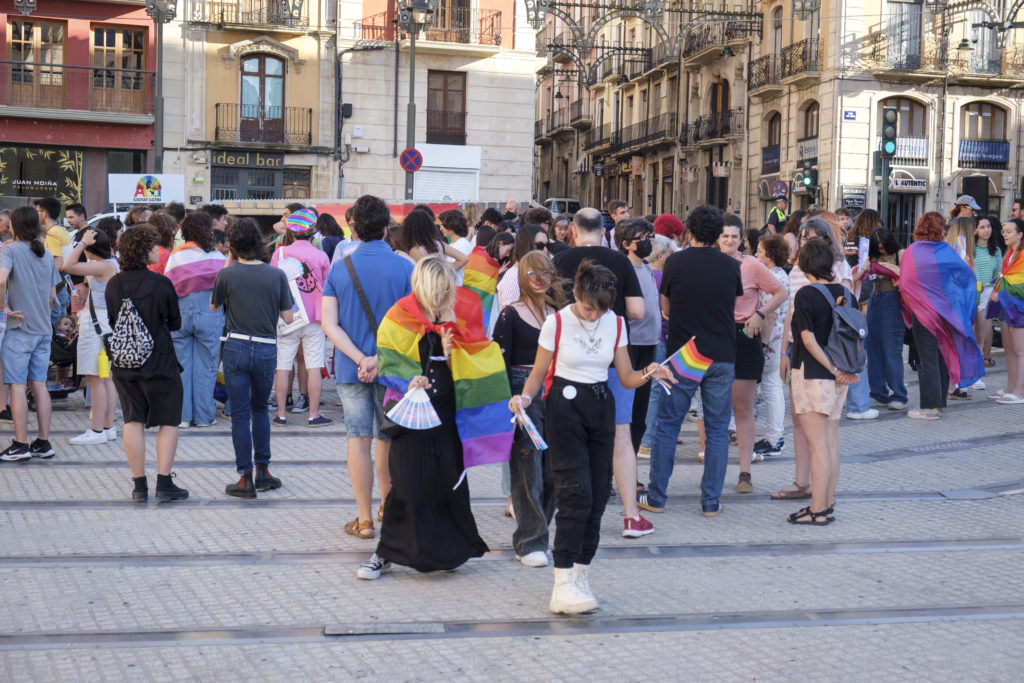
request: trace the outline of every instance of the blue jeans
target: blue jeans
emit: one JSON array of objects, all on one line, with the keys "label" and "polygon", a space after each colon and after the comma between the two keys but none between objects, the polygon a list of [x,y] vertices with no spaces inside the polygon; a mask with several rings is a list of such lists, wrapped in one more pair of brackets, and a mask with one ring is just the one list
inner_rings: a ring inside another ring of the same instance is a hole
[{"label": "blue jeans", "polygon": [[276,345],[228,338],[223,349],[224,376],[231,409],[232,438],[237,470],[241,475],[253,470],[253,460],[257,464],[268,464],[271,458],[270,447],[270,424],[267,406],[267,397],[273,385],[276,365]]},{"label": "blue jeans", "polygon": [[867,312],[868,332],[867,343],[868,365],[868,381],[871,398],[882,403],[896,401],[906,404],[908,396],[904,380],[904,365],[902,356],[903,342],[906,330],[903,320],[899,295],[896,291],[876,292],[871,297]]},{"label": "blue jeans", "polygon": [[198,424],[207,425],[214,423],[216,411],[213,395],[216,379],[220,347],[220,337],[224,323],[224,313],[209,310],[211,289],[183,296],[178,300],[181,319],[181,328],[171,333],[178,361],[183,369],[181,375],[183,389],[182,422],[193,421]]},{"label": "blue jeans", "polygon": [[867,378],[868,370],[871,366],[870,360],[866,367],[858,374],[859,380],[857,383],[849,385],[846,403],[846,412],[851,413],[858,413],[870,410],[870,399],[868,382]]},{"label": "blue jeans", "polygon": [[[641,441],[641,446],[651,448],[653,440],[657,415],[659,397],[664,394],[664,390],[660,386],[652,383],[649,400],[648,410],[646,418],[645,429],[644,435]],[[660,363],[665,360],[666,351],[664,338],[658,344],[656,348],[654,362]]]},{"label": "blue jeans", "polygon": [[[699,384],[703,404],[706,437],[704,471],[701,483],[701,504],[718,503],[724,483],[728,458],[728,425],[731,414],[731,395],[735,372],[735,364],[714,361]],[[660,507],[664,506],[667,499],[667,487],[674,468],[677,437],[698,384],[676,374],[678,384],[674,385],[670,394],[660,397],[654,441],[651,454],[650,479],[648,487],[648,499],[651,504]]]}]

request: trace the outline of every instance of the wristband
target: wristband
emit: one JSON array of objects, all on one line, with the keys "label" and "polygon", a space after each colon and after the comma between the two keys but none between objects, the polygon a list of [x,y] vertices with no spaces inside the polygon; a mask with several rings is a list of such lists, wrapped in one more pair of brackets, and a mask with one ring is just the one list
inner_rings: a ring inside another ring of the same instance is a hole
[{"label": "wristband", "polygon": [[362,361],[366,359],[366,357],[364,354],[357,363],[357,367],[361,368],[361,365]]},{"label": "wristband", "polygon": [[755,313],[763,320],[765,320],[766,317],[764,313],[760,310],[756,310]]}]

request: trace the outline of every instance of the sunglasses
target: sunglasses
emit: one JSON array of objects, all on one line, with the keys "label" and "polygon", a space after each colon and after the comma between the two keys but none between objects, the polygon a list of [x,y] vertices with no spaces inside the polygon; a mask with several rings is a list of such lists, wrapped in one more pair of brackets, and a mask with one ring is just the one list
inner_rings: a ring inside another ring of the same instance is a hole
[{"label": "sunglasses", "polygon": [[549,279],[553,277],[553,271],[549,270],[542,270],[538,271],[532,270],[528,270],[526,274],[529,278],[534,279]]},{"label": "sunglasses", "polygon": [[538,241],[539,242],[535,242],[535,250],[548,249],[549,242],[547,241],[542,242]]}]

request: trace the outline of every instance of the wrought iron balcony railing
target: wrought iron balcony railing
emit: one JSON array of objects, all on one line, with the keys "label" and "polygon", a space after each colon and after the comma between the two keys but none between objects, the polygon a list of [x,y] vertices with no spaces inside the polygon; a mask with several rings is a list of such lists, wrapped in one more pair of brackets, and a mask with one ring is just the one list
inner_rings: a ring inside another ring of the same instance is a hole
[{"label": "wrought iron balcony railing", "polygon": [[154,73],[146,71],[28,62],[0,61],[0,105],[4,106],[127,114],[149,115],[153,113]]},{"label": "wrought iron balcony railing", "polygon": [[631,80],[638,78],[643,74],[651,69],[651,49],[644,49],[643,53],[639,55],[632,55],[625,59],[625,69],[627,77]]},{"label": "wrought iron balcony railing", "polygon": [[748,70],[749,74],[749,89],[753,91],[765,86],[778,84],[780,79],[779,60],[777,55],[766,55],[750,62]]},{"label": "wrought iron balcony railing", "polygon": [[535,120],[534,131],[534,140],[541,140],[544,136],[544,123],[543,118],[539,120]]},{"label": "wrought iron balcony railing", "polygon": [[670,140],[676,135],[676,113],[665,113],[623,128],[620,132],[617,140],[613,145],[613,150],[617,150],[654,144],[663,140]]},{"label": "wrought iron balcony railing", "polygon": [[597,149],[614,143],[618,137],[618,131],[612,131],[610,124],[606,124],[591,128],[586,134],[584,142],[584,150],[590,150]]},{"label": "wrought iron balcony railing", "polygon": [[466,112],[453,110],[427,110],[426,142],[433,144],[466,145]]},{"label": "wrought iron balcony railing", "polygon": [[293,3],[288,2],[284,3],[279,0],[192,0],[191,11],[188,17],[191,22],[223,25],[276,26],[291,28],[305,28],[309,27],[308,10],[308,3],[300,3],[297,10],[293,8]]},{"label": "wrought iron balcony railing", "polygon": [[698,25],[689,32],[683,44],[683,58],[691,57],[711,48],[722,46],[731,41],[746,39],[761,35],[761,21],[756,21],[734,20],[736,21],[715,21]]},{"label": "wrought iron balcony railing", "polygon": [[730,135],[738,135],[743,133],[744,127],[743,108],[735,108],[723,112],[719,112],[709,115],[698,117],[695,123],[694,136],[693,142],[700,142],[708,140],[723,138]]},{"label": "wrought iron balcony railing", "polygon": [[[455,8],[447,12],[435,11],[432,23],[425,28],[423,37],[429,41],[496,46],[501,46],[502,40],[501,11],[488,9],[475,12],[466,8]],[[390,41],[407,38],[406,31],[395,24],[388,18],[388,12],[382,12],[355,23],[355,35],[365,40]],[[546,31],[537,33],[539,42]],[[538,42],[538,55],[540,50]],[[545,42],[545,55],[547,50]]]},{"label": "wrought iron balcony railing", "polygon": [[216,115],[215,142],[245,142],[307,146],[312,144],[312,108],[307,108],[257,105],[230,103],[218,103],[215,105]]},{"label": "wrought iron balcony railing", "polygon": [[570,123],[574,123],[585,120],[591,120],[591,115],[590,100],[585,98],[571,102],[569,111]]},{"label": "wrought iron balcony railing", "polygon": [[781,78],[785,79],[803,73],[817,71],[819,67],[818,42],[812,39],[805,39],[784,48],[781,57]]}]

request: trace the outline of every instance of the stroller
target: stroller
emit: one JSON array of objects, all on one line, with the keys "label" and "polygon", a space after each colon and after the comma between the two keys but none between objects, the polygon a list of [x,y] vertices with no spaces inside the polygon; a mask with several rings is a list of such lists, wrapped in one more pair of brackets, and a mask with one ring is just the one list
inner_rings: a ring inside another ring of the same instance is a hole
[{"label": "stroller", "polygon": [[51,399],[64,399],[80,389],[82,384],[82,377],[78,375],[76,364],[78,335],[69,340],[67,338],[54,334],[51,341],[50,367],[47,376],[47,388]]}]

